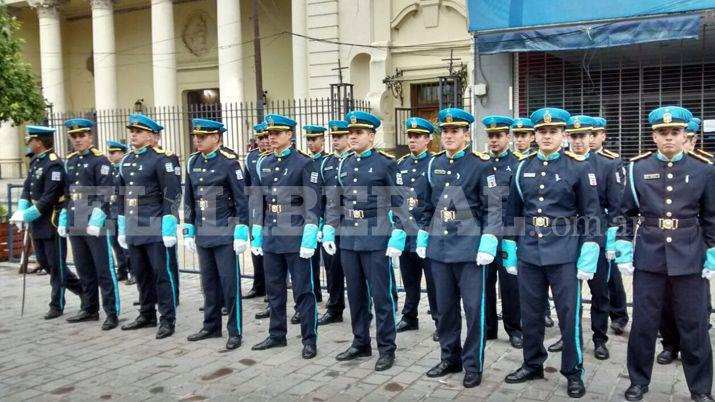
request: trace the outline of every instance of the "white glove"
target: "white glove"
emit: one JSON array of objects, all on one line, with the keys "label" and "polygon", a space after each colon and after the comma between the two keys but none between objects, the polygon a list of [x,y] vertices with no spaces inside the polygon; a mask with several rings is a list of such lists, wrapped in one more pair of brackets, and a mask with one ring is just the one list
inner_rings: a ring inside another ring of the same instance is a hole
[{"label": "white glove", "polygon": [[[58,226],[57,228],[57,232],[60,237],[65,238],[67,237],[67,228],[64,226]],[[89,228],[88,229],[89,231]]]},{"label": "white glove", "polygon": [[303,247],[301,247],[299,253],[300,258],[308,259],[312,257],[314,255],[315,251],[315,249]]},{"label": "white glove", "polygon": [[386,256],[391,257],[397,257],[401,256],[402,252],[402,251],[392,247],[388,247],[386,251]]},{"label": "white glove", "polygon": [[[98,237],[99,237],[100,233],[100,228],[96,226],[92,225],[89,225],[86,230],[87,234],[91,236]],[[58,230],[59,232],[59,227]]]},{"label": "white glove", "polygon": [[476,261],[477,265],[487,265],[491,264],[494,260],[495,257],[487,253],[482,252],[478,252],[476,257]]},{"label": "white glove", "polygon": [[165,246],[165,247],[169,248],[174,246],[177,242],[177,240],[176,236],[163,236],[162,239]]},{"label": "white glove", "polygon": [[336,251],[336,245],[334,241],[328,241],[322,243],[325,250],[330,256],[335,255]]},{"label": "white glove", "polygon": [[319,231],[317,234],[317,240],[319,243],[323,241],[322,240],[323,235],[322,231]]},{"label": "white glove", "polygon": [[21,231],[22,229],[22,224],[24,221],[24,215],[22,211],[16,210],[10,219],[10,222],[12,222],[16,225],[17,229]]},{"label": "white glove", "polygon": [[426,247],[417,247],[416,249],[416,253],[420,258],[425,259],[426,257]]},{"label": "white glove", "polygon": [[120,246],[124,249],[128,249],[128,245],[126,241],[126,236],[124,235],[118,235],[117,240]]},{"label": "white glove", "polygon": [[711,279],[715,278],[715,270],[704,268],[701,275],[702,277],[708,280],[713,280]]},{"label": "white glove", "polygon": [[588,281],[593,279],[594,275],[594,273],[589,273],[581,270],[577,270],[577,278],[580,280],[584,280]]},{"label": "white glove", "polygon": [[233,248],[234,250],[236,255],[240,255],[246,251],[248,245],[246,240],[238,239],[234,239],[233,244]]},{"label": "white glove", "polygon": [[188,237],[184,238],[184,247],[192,252],[196,252],[196,247],[195,238],[191,237]]},{"label": "white glove", "polygon": [[634,271],[634,267],[632,263],[621,263],[623,264],[618,264],[618,268],[622,275],[624,275],[628,276],[632,275]]},{"label": "white glove", "polygon": [[400,258],[398,257],[391,257],[391,260],[393,269],[400,269]]},{"label": "white glove", "polygon": [[515,266],[511,266],[513,267],[505,267],[506,272],[512,275],[517,275],[517,267]]},{"label": "white glove", "polygon": [[252,254],[256,256],[261,256],[263,255],[263,251],[261,247],[252,247],[251,250]]},{"label": "white glove", "polygon": [[610,251],[606,251],[605,256],[608,261],[612,261],[615,260],[616,256],[616,252],[612,250],[608,250]]}]

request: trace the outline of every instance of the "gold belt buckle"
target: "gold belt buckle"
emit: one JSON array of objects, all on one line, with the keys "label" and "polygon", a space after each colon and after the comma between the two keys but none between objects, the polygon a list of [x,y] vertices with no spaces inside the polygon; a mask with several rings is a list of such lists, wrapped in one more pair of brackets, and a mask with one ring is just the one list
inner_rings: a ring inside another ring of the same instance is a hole
[{"label": "gold belt buckle", "polygon": [[203,200],[199,200],[199,205],[202,210],[208,207],[208,202],[209,201],[201,199]]},{"label": "gold belt buckle", "polygon": [[350,214],[353,219],[364,219],[364,211],[362,210],[350,210]]},{"label": "gold belt buckle", "polygon": [[136,199],[129,199],[128,201],[128,205],[131,207],[136,207],[138,203],[138,200]]},{"label": "gold belt buckle", "polygon": [[418,202],[418,199],[414,197],[409,197],[408,200],[408,206],[413,208],[417,206]]},{"label": "gold belt buckle", "polygon": [[668,230],[674,230],[678,228],[678,219],[666,218],[660,218],[659,221],[659,226],[661,229]]},{"label": "gold belt buckle", "polygon": [[440,212],[442,220],[445,222],[449,222],[455,220],[456,218],[456,211],[448,210],[441,210]]},{"label": "gold belt buckle", "polygon": [[281,205],[271,204],[270,207],[270,211],[274,213],[278,213],[282,212],[282,207]]},{"label": "gold belt buckle", "polygon": [[538,227],[545,227],[549,226],[550,220],[548,217],[534,217],[533,216],[532,221],[533,226]]},{"label": "gold belt buckle", "polygon": [[71,195],[71,199],[74,201],[81,199],[81,194],[76,193],[72,193]]}]

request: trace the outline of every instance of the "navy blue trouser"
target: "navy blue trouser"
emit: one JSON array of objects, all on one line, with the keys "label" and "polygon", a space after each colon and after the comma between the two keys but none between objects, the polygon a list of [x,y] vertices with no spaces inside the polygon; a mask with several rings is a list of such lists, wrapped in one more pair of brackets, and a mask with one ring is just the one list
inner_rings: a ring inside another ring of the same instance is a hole
[{"label": "navy blue trouser", "polygon": [[400,257],[400,268],[404,289],[406,294],[402,312],[402,320],[412,324],[417,324],[418,320],[418,310],[421,294],[421,285],[423,271],[425,277],[429,307],[432,319],[436,324],[438,316],[438,309],[436,299],[434,281],[429,260],[420,258],[415,252],[404,251]]},{"label": "navy blue trouser", "polygon": [[[680,349],[680,337],[679,335],[672,305],[666,304],[663,309],[662,320],[659,330],[661,334],[662,338],[661,342],[663,346],[663,350],[668,350],[672,352],[678,352]],[[711,306],[710,288],[707,286],[707,321],[709,322]],[[668,296],[670,298],[671,286],[668,286]]]},{"label": "navy blue trouser", "polygon": [[609,339],[607,334],[610,304],[609,299],[609,289],[608,284],[610,267],[604,253],[603,249],[599,254],[597,269],[592,280],[587,281],[591,295],[591,304],[590,308],[591,318],[591,325],[593,333],[593,343],[605,343]]},{"label": "navy blue trouser", "polygon": [[178,261],[178,253],[177,246],[172,246],[174,247],[168,248],[168,253],[169,265],[172,275],[177,306],[180,302],[180,275]]},{"label": "navy blue trouser", "polygon": [[253,275],[253,282],[252,289],[256,291],[260,295],[265,295],[266,291],[265,277],[263,263],[263,255],[255,255],[251,253],[252,262],[254,274]]},{"label": "navy blue trouser", "polygon": [[502,304],[502,315],[503,325],[505,330],[509,336],[522,336],[521,314],[519,300],[519,288],[517,276],[509,274],[503,266],[502,258],[496,258],[492,263],[487,266],[485,289],[486,298],[485,302],[486,322],[486,332],[488,338],[495,338],[498,332],[497,301],[496,284],[498,275],[498,280]]},{"label": "navy blue trouser", "polygon": [[336,236],[336,253],[331,256],[321,247],[326,271],[327,288],[329,296],[326,306],[328,312],[341,316],[345,308],[345,276],[340,258],[341,252],[339,248],[339,238]]},{"label": "navy blue trouser", "polygon": [[609,306],[610,304],[609,314],[611,321],[619,323],[625,326],[629,320],[627,309],[627,299],[620,272],[617,268],[615,261],[611,261],[609,269],[610,275],[608,283],[609,289]]},{"label": "navy blue trouser", "polygon": [[[481,373],[484,365],[485,329],[485,294],[486,270],[484,266],[477,266],[475,262],[446,263],[430,260],[435,286],[437,303],[439,314],[437,325],[441,350],[441,360],[457,365],[461,364],[466,371]],[[463,346],[461,342],[462,315],[461,317],[460,298],[464,309],[467,327],[466,335]]]},{"label": "navy blue trouser", "polygon": [[221,332],[222,322],[221,307],[226,306],[228,310],[227,330],[230,337],[242,336],[242,313],[240,277],[240,270],[238,257],[235,253],[232,242],[229,244],[206,248],[197,246],[197,252],[199,260],[201,276],[201,283],[205,300],[204,311],[203,329],[210,332]]},{"label": "navy blue trouser", "polygon": [[628,342],[627,365],[631,384],[646,385],[650,383],[655,351],[657,334],[665,306],[671,305],[677,330],[680,335],[680,344],[684,375],[691,393],[711,393],[713,378],[713,358],[708,329],[706,299],[709,282],[698,274],[678,276],[648,272],[636,269],[633,279],[633,321]]},{"label": "navy blue trouser", "polygon": [[133,269],[139,290],[140,314],[148,319],[156,319],[156,306],[159,310],[161,323],[173,326],[176,320],[176,308],[177,300],[175,280],[170,264],[170,248],[166,248],[162,242],[155,242],[141,245],[129,245],[129,251]]},{"label": "navy blue trouser", "polygon": [[396,349],[396,301],[393,294],[395,287],[394,279],[390,261],[385,255],[385,250],[367,251],[357,251],[341,249],[341,260],[347,284],[347,293],[350,310],[353,339],[352,346],[359,348],[370,347],[371,341],[369,330],[370,322],[371,299],[373,301],[376,316],[377,344],[380,355],[394,354]]},{"label": "navy blue trouser", "polygon": [[116,315],[120,313],[120,304],[119,291],[111,248],[111,239],[104,229],[99,237],[87,235],[70,236],[70,241],[73,253],[74,261],[80,281],[82,285],[84,305],[82,309],[89,313],[97,313],[99,309],[99,293],[98,286],[101,291],[103,311],[108,315]]},{"label": "navy blue trouser", "polygon": [[299,253],[290,253],[280,254],[264,252],[263,260],[266,280],[266,287],[270,309],[270,318],[269,337],[277,339],[286,339],[287,325],[286,308],[287,294],[286,277],[289,272],[291,277],[293,298],[301,317],[301,324],[302,344],[307,345],[316,345],[317,339],[317,308],[312,271],[313,267],[310,259],[300,258]]},{"label": "navy blue trouser", "polygon": [[522,319],[524,367],[532,371],[542,369],[548,354],[543,344],[545,330],[543,301],[547,299],[549,286],[551,288],[563,341],[563,350],[561,354],[561,374],[568,378],[579,378],[583,370],[581,327],[580,323],[581,293],[581,284],[576,275],[577,271],[574,263],[540,266],[518,261],[518,278]]},{"label": "navy blue trouser", "polygon": [[319,243],[319,249],[317,249],[316,249],[314,254],[311,258],[311,266],[313,267],[312,274],[313,278],[314,290],[317,302],[322,302],[322,294],[320,276],[320,261],[321,259],[320,254],[320,250],[321,246]]},{"label": "navy blue trouser", "polygon": [[50,275],[51,293],[51,297],[49,305],[52,310],[64,311],[65,303],[65,289],[79,295],[82,301],[82,308],[84,308],[85,301],[84,301],[81,283],[77,276],[68,269],[66,265],[67,244],[65,239],[55,234],[51,238],[45,239],[32,239],[38,254],[43,255],[46,260]]},{"label": "navy blue trouser", "polygon": [[109,220],[109,225],[111,232],[110,241],[111,239],[111,247],[114,251],[116,264],[116,270],[118,273],[133,274],[131,271],[129,261],[129,255],[128,251],[121,247],[118,241],[117,225],[115,220]]}]

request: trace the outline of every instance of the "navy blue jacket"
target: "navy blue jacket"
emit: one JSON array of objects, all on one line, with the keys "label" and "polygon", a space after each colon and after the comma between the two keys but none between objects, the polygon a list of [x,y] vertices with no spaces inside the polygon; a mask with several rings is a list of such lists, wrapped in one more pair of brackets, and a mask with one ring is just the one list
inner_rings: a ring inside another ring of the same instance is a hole
[{"label": "navy blue jacket", "polygon": [[29,224],[33,239],[50,239],[56,232],[56,226],[65,186],[65,174],[62,161],[51,149],[44,153],[33,156],[27,177],[24,182],[21,198],[29,201],[36,206],[41,216]]},{"label": "navy blue jacket", "polygon": [[600,244],[602,248],[605,246],[605,233],[609,227],[614,227],[618,226],[617,217],[620,212],[620,204],[625,183],[625,178],[624,171],[621,160],[611,153],[602,151],[596,152],[589,152],[587,160],[591,166],[592,172],[596,174],[597,180],[597,189],[599,200],[599,216],[601,223],[599,231],[600,237]]},{"label": "navy blue jacket", "polygon": [[[413,219],[417,223],[422,216],[427,203],[426,200],[430,194],[427,176],[427,167],[433,155],[426,151],[416,157],[411,153],[404,156],[397,161],[399,172],[401,176],[401,180],[406,192],[406,202],[408,210],[411,215],[408,219]],[[416,252],[416,235],[409,235],[406,240],[405,251]]]},{"label": "navy blue jacket", "polygon": [[68,216],[68,230],[70,234],[77,234],[84,235],[91,214],[95,207],[100,208],[109,218],[110,214],[110,200],[115,191],[114,181],[111,164],[105,155],[97,149],[93,147],[81,153],[74,152],[68,155],[65,164],[66,175],[65,198],[65,206]]}]

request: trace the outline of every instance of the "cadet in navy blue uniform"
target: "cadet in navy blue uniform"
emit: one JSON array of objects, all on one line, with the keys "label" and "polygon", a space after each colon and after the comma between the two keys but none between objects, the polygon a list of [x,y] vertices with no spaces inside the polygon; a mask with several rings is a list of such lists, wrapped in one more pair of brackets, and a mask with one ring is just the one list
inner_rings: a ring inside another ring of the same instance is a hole
[{"label": "cadet in navy blue uniform", "polygon": [[[245,185],[251,197],[253,186],[260,186],[257,175],[256,165],[260,157],[269,150],[268,135],[265,122],[262,122],[254,126],[254,135],[256,143],[256,147],[250,150],[246,156],[244,168]],[[263,256],[251,254],[253,270],[254,274],[252,287],[242,298],[249,299],[257,297],[262,297],[266,296],[265,278],[263,264]],[[249,208],[249,221],[252,226],[255,214],[251,208]],[[267,305],[264,314],[266,315],[257,318],[267,318],[270,310]],[[259,193],[257,196],[262,197]]]},{"label": "cadet in navy blue uniform", "polygon": [[[441,362],[427,372],[427,377],[439,377],[455,372],[466,371],[462,384],[468,388],[480,385],[484,366],[485,330],[484,321],[486,266],[492,262],[497,253],[498,235],[502,227],[500,210],[501,206],[494,191],[496,184],[489,161],[489,156],[483,153],[469,152],[469,125],[474,122],[474,117],[464,110],[450,108],[439,111],[442,144],[445,151],[437,154],[428,162],[427,177],[430,187],[426,196],[424,212],[418,222],[421,229],[417,236],[417,252],[429,259],[434,281],[439,314],[438,329],[441,352]],[[463,304],[467,325],[466,337],[462,346],[461,339],[462,322],[460,304],[460,298]]]},{"label": "cadet in navy blue uniform", "polygon": [[[399,195],[394,196],[401,181],[396,163],[391,156],[373,149],[375,130],[382,124],[378,118],[368,112],[352,111],[346,115],[349,131],[349,142],[353,152],[341,160],[338,170],[338,178],[341,188],[340,197],[329,197],[323,232],[323,246],[329,254],[335,254],[335,234],[337,230],[340,236],[341,260],[346,278],[353,336],[352,344],[347,350],[337,355],[335,359],[342,361],[371,356],[370,319],[370,300],[374,300],[378,347],[380,355],[375,366],[376,371],[388,370],[394,364],[396,345],[396,304],[393,294],[394,285],[390,259],[399,256],[404,248],[406,232],[400,228],[409,214]],[[393,230],[389,212],[393,211],[396,226]]]},{"label": "cadet in navy blue uniform", "polygon": [[516,239],[507,236],[502,244],[505,254],[504,265],[508,272],[518,274],[522,319],[524,364],[505,378],[506,383],[519,383],[543,377],[543,364],[548,355],[543,345],[544,327],[542,303],[551,287],[564,342],[560,371],[568,380],[567,390],[569,397],[578,398],[586,394],[582,378],[584,372],[581,343],[581,280],[590,280],[596,270],[600,248],[598,241],[598,206],[597,179],[583,158],[561,148],[565,135],[565,127],[570,116],[567,111],[555,108],[544,108],[533,113],[530,118],[534,123],[539,151],[519,161],[510,192],[506,226],[510,227],[518,222]]},{"label": "cadet in navy blue uniform", "polygon": [[25,142],[34,155],[31,161],[28,174],[24,182],[21,196],[16,210],[10,220],[19,224],[25,222],[29,228],[37,253],[46,257],[50,274],[51,294],[50,307],[44,318],[51,319],[62,316],[65,305],[65,288],[81,297],[82,289],[79,279],[66,267],[66,240],[57,235],[56,226],[65,184],[65,175],[62,161],[53,151],[55,129],[54,128],[26,125],[27,134]]},{"label": "cadet in navy blue uniform", "polygon": [[627,168],[627,182],[622,201],[622,213],[624,224],[619,230],[616,245],[616,261],[622,274],[633,275],[633,321],[628,342],[627,365],[631,384],[625,393],[626,400],[640,400],[648,390],[652,371],[657,333],[665,305],[672,306],[679,335],[684,375],[693,401],[712,401],[713,366],[712,351],[707,325],[706,299],[709,280],[715,277],[715,171],[710,161],[693,153],[685,153],[682,148],[686,138],[684,129],[693,116],[689,110],[675,106],[665,106],[652,111],[648,118],[653,130],[653,138],[658,150],[633,158]]},{"label": "cadet in navy blue uniform", "polygon": [[120,246],[117,240],[117,219],[118,213],[117,196],[119,185],[119,167],[121,161],[129,149],[124,143],[112,140],[106,141],[109,162],[111,161],[113,182],[115,190],[110,199],[110,206],[109,223],[108,227],[111,232],[110,239],[112,248],[116,257],[117,273],[117,281],[126,280],[127,285],[136,284],[131,272],[128,254],[126,250]]},{"label": "cadet in navy blue uniform", "polygon": [[[326,128],[321,126],[309,125],[304,126],[306,141],[309,152],[314,165],[313,170],[320,173],[320,167],[328,155],[325,151],[325,134]],[[316,286],[315,289],[316,301],[322,303],[322,294],[320,284],[320,252],[316,252],[311,259],[313,270],[313,281]],[[323,213],[322,208],[323,204],[322,199],[320,203],[321,208],[319,213],[319,217],[321,221],[319,225],[319,231],[322,230],[322,217]],[[320,185],[322,189],[322,181],[319,173],[318,177]]]},{"label": "cadet in navy blue uniform", "polygon": [[253,224],[252,253],[263,254],[267,292],[271,309],[269,335],[265,340],[253,346],[253,350],[263,350],[286,345],[287,322],[286,317],[286,299],[287,295],[286,276],[290,272],[293,296],[301,317],[301,331],[303,342],[302,358],[311,359],[317,355],[317,306],[314,288],[320,285],[313,282],[312,270],[318,268],[312,266],[310,259],[317,249],[318,217],[320,208],[318,179],[318,172],[314,170],[311,158],[292,147],[291,142],[296,124],[295,120],[279,115],[267,115],[266,120],[269,139],[273,152],[260,160],[257,165],[262,194],[262,207]]},{"label": "cadet in navy blue uniform", "polygon": [[[487,340],[497,339],[498,329],[496,285],[498,279],[502,304],[502,316],[503,324],[511,345],[516,348],[522,348],[521,316],[519,302],[518,282],[516,277],[507,273],[503,266],[502,258],[496,258],[487,268],[485,288],[486,300],[485,306],[486,336]],[[488,138],[489,154],[492,170],[501,202],[502,214],[502,222],[505,222],[508,198],[511,180],[517,164],[518,159],[508,148],[511,137],[509,131],[514,122],[511,118],[500,116],[487,116],[481,120],[485,126]],[[524,130],[524,126],[531,126],[533,132],[533,124],[529,121],[519,120],[522,124],[516,130]],[[497,253],[501,253],[500,246]]]},{"label": "cadet in navy blue uniform", "polygon": [[[348,140],[348,122],[340,120],[329,121],[329,126],[333,149],[333,153],[329,154],[322,162],[319,170],[323,193],[323,219],[325,219],[325,211],[328,197],[337,197],[340,189],[338,174],[340,161],[346,157],[350,151]],[[340,259],[340,237],[336,235],[334,240],[336,244],[335,254],[331,255],[323,247],[322,254],[326,270],[327,288],[329,296],[326,306],[326,313],[318,320],[318,325],[326,325],[343,321],[343,312],[345,308],[345,277]],[[322,241],[322,230],[320,233]]]},{"label": "cadet in navy blue uniform", "polygon": [[105,224],[110,212],[109,207],[110,200],[115,191],[114,181],[109,160],[97,149],[93,146],[94,138],[92,132],[93,122],[83,119],[70,119],[65,122],[74,152],[68,155],[65,164],[66,177],[65,196],[65,203],[59,217],[58,232],[63,237],[69,236],[75,264],[82,285],[85,304],[77,314],[67,319],[68,322],[95,321],[99,319],[99,298],[98,285],[101,290],[102,304],[106,317],[101,329],[108,330],[117,327],[120,308],[119,291],[111,248],[110,231]]},{"label": "cadet in navy blue uniform", "polygon": [[[426,198],[429,193],[429,185],[426,173],[428,164],[432,157],[428,149],[434,133],[434,126],[427,120],[415,117],[409,117],[405,123],[410,153],[399,159],[397,163],[404,187],[407,191],[407,206],[415,221],[420,218],[426,205]],[[397,332],[419,329],[418,316],[418,310],[421,293],[422,274],[424,271],[431,317],[436,326],[438,319],[438,310],[433,277],[430,266],[429,261],[425,259],[425,255],[419,256],[416,251],[416,235],[407,236],[405,250],[400,257],[400,268],[406,295],[402,313],[402,318],[397,326]],[[438,341],[438,333],[435,328],[433,338]]]},{"label": "cadet in navy blue uniform", "polygon": [[186,180],[184,196],[184,246],[198,253],[201,273],[201,281],[205,299],[203,325],[201,330],[187,338],[190,342],[222,336],[221,323],[221,307],[225,305],[228,311],[227,329],[228,333],[227,350],[237,349],[242,343],[242,314],[239,260],[238,256],[248,248],[248,199],[244,186],[244,174],[236,156],[220,148],[220,140],[225,128],[223,123],[202,119],[192,119],[193,142],[198,152],[192,154],[186,164]]},{"label": "cadet in navy blue uniform", "polygon": [[130,141],[134,149],[122,160],[120,168],[120,182],[118,227],[119,231],[118,242],[129,250],[132,265],[139,288],[140,316],[132,322],[121,327],[125,330],[135,330],[140,328],[157,326],[156,304],[160,314],[160,325],[156,335],[157,339],[166,338],[174,333],[177,304],[175,278],[170,265],[170,248],[176,245],[177,213],[180,190],[174,164],[164,151],[153,148],[153,133],[160,131],[164,128],[145,115],[135,114],[130,116],[128,127],[130,134]]}]

